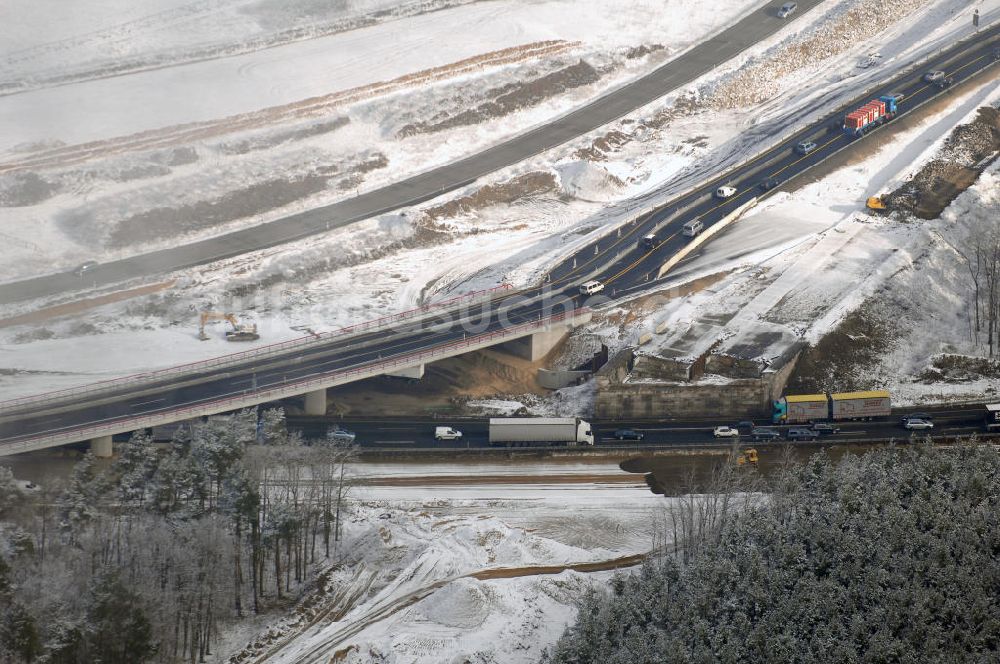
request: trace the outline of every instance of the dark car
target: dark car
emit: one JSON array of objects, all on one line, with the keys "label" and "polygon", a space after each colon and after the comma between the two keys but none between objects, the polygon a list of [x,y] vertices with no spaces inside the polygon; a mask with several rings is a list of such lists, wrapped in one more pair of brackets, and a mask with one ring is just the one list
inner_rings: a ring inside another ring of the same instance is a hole
[{"label": "dark car", "polygon": [[750,434],[757,426],[751,421],[741,421],[736,424],[734,428],[741,434]]},{"label": "dark car", "polygon": [[660,241],[655,234],[648,234],[642,238],[641,244],[645,247],[650,248],[655,248],[660,245]]},{"label": "dark car", "polygon": [[995,61],[1000,59],[1000,47],[995,47],[992,51],[992,56]]},{"label": "dark car", "polygon": [[819,433],[813,429],[801,427],[790,427],[786,433],[786,439],[790,441],[805,440],[815,440],[819,435]]},{"label": "dark car", "polygon": [[759,183],[758,187],[760,190],[765,192],[775,188],[780,185],[780,180],[773,178],[767,178]]},{"label": "dark car", "polygon": [[774,429],[762,427],[758,427],[751,430],[751,435],[755,441],[771,441],[780,438],[780,433]]},{"label": "dark car", "polygon": [[616,440],[643,440],[644,435],[641,433],[631,429],[617,429],[613,435]]},{"label": "dark car", "polygon": [[841,429],[833,424],[821,422],[815,422],[817,423],[812,423],[811,428],[814,432],[820,435],[828,435],[838,433]]}]

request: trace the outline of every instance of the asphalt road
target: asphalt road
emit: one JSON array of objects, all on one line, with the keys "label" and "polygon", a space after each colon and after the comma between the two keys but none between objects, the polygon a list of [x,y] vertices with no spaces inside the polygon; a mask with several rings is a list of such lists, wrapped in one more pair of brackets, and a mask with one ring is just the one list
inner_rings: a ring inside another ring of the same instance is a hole
[{"label": "asphalt road", "polygon": [[[840,129],[845,112],[859,107],[870,100],[889,93],[904,94],[897,117],[948,91],[923,82],[921,76],[927,70],[944,70],[954,81],[953,87],[981,72],[985,68],[995,66],[992,53],[1000,29],[999,25],[981,33],[972,47],[960,49],[962,53],[947,52],[930,61],[921,70],[901,75],[884,83],[880,88],[837,109],[821,120],[803,129],[774,147],[755,156],[738,169],[670,202],[617,233],[598,238],[551,269],[548,275],[551,285],[557,288],[595,278],[605,283],[608,295],[613,297],[648,287],[656,279],[660,267],[691,240],[680,233],[685,222],[700,218],[706,230],[755,196],[759,199],[780,191],[782,185],[765,192],[759,186],[764,180],[775,179],[784,184],[838,151],[847,148],[859,139],[848,137]],[[722,185],[736,187],[737,194],[723,201],[714,197],[713,192]],[[819,147],[807,155],[799,155],[793,148],[802,141],[813,141]],[[654,249],[641,246],[638,241],[651,232],[663,243]]]},{"label": "asphalt road", "polygon": [[465,186],[482,176],[516,163],[604,125],[692,81],[798,18],[818,4],[820,0],[800,0],[797,13],[785,20],[776,18],[776,10],[782,2],[768,2],[716,36],[703,42],[644,77],[613,91],[585,106],[500,144],[466,158],[350,199],[271,222],[198,242],[153,252],[99,265],[80,277],[73,273],[56,273],[0,285],[0,304],[9,303],[145,278],[244,254],[248,252],[285,243],[340,227],[396,209],[413,205]]},{"label": "asphalt road", "polygon": [[[535,290],[505,295],[499,308],[494,308],[484,322],[474,314],[464,319],[484,333],[551,313],[553,301],[559,296],[577,306],[585,303],[574,292],[577,283],[594,275],[609,285],[603,296],[621,296],[631,290],[649,286],[647,277],[685,244],[678,230],[685,222],[698,216],[708,227],[756,193],[757,182],[765,176],[789,180],[852,141],[829,129],[831,121],[871,98],[871,94],[831,113],[830,117],[804,129],[727,176],[726,183],[738,188],[738,194],[722,202],[711,195],[720,182],[713,182],[670,203],[632,225],[626,232],[596,242],[596,256],[592,244],[554,268],[551,273],[552,292]],[[264,388],[285,382],[379,361],[464,338],[468,326],[446,324],[452,314],[444,313],[427,323],[374,332],[344,340],[331,340],[307,349],[297,349],[281,357],[220,369],[208,370],[196,376],[168,379],[143,385],[141,391],[131,390],[101,394],[100,400],[88,395],[64,400],[55,408],[16,410],[8,408],[0,411],[0,443],[28,439],[41,434],[70,430],[89,424],[159,412]],[[1000,32],[1000,26],[980,35],[974,46],[965,45],[928,63],[927,69],[942,69],[954,77],[956,84],[995,63],[992,58],[993,40]],[[902,114],[938,94],[949,94],[919,81],[920,72],[904,75],[886,83],[882,92],[901,92],[907,96],[899,107]],[[653,251],[638,247],[637,238],[654,228],[666,241]],[[820,147],[806,158],[796,155],[791,148],[806,137],[814,140]]]},{"label": "asphalt road", "polygon": [[[290,416],[288,420],[289,429],[301,432],[307,440],[323,438],[329,428],[340,427],[355,433],[357,443],[364,451],[391,450],[420,450],[477,449],[488,448],[488,419],[408,418],[349,418]],[[732,439],[716,439],[712,433],[713,427],[725,424],[736,426],[734,421],[633,421],[610,422],[591,420],[595,437],[595,447],[690,447],[727,445]],[[935,426],[934,430],[911,432],[902,426],[900,417],[913,409],[904,409],[883,420],[837,423],[840,432],[820,437],[818,441],[827,444],[835,444],[889,439],[906,440],[911,438],[964,436],[983,431],[985,409],[981,406],[937,409],[932,413]],[[453,427],[463,433],[462,439],[455,441],[435,441],[434,429],[439,426]],[[642,441],[616,440],[615,432],[621,429],[633,430],[643,435]],[[763,420],[757,420],[758,425],[775,429],[785,436],[789,426],[772,426]],[[743,446],[758,444],[749,436],[743,435],[738,442]]]}]

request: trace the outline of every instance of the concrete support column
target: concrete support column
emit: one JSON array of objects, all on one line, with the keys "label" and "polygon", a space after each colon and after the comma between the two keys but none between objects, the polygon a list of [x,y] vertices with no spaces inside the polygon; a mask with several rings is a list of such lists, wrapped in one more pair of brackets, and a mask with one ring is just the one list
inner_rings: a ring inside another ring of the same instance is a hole
[{"label": "concrete support column", "polygon": [[326,414],[327,404],[327,393],[325,388],[310,392],[305,395],[305,411],[307,415],[321,416]]},{"label": "concrete support column", "polygon": [[111,458],[113,455],[113,445],[112,436],[102,436],[90,440],[90,451],[95,457],[102,458]]}]

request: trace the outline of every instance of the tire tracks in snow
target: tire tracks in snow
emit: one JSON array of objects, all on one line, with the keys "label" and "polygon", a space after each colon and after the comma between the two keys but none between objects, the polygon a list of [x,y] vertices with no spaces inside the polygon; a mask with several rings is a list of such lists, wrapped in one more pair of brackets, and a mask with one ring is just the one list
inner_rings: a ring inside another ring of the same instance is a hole
[{"label": "tire tracks in snow", "polygon": [[[295,654],[295,664],[325,663],[338,652],[343,652],[348,645],[344,642],[357,635],[370,626],[388,618],[422,600],[441,588],[457,580],[471,578],[483,581],[558,574],[567,571],[589,573],[626,568],[641,564],[651,553],[647,552],[600,561],[515,567],[488,568],[442,579],[408,593],[383,600],[356,619],[336,629],[319,643]],[[311,621],[309,625],[283,640],[281,645],[268,651],[264,656],[253,660],[253,664],[260,664],[271,661],[295,640],[318,622],[318,618]],[[345,607],[343,616],[350,608]]]}]

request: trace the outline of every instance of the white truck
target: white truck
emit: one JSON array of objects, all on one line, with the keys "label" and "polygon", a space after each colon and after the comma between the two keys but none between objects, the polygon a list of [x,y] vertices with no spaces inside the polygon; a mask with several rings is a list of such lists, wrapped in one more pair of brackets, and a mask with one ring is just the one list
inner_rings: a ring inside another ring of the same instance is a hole
[{"label": "white truck", "polygon": [[576,445],[594,445],[594,437],[591,426],[588,422],[578,418],[491,418],[489,424],[489,440],[491,445],[521,446]]}]

